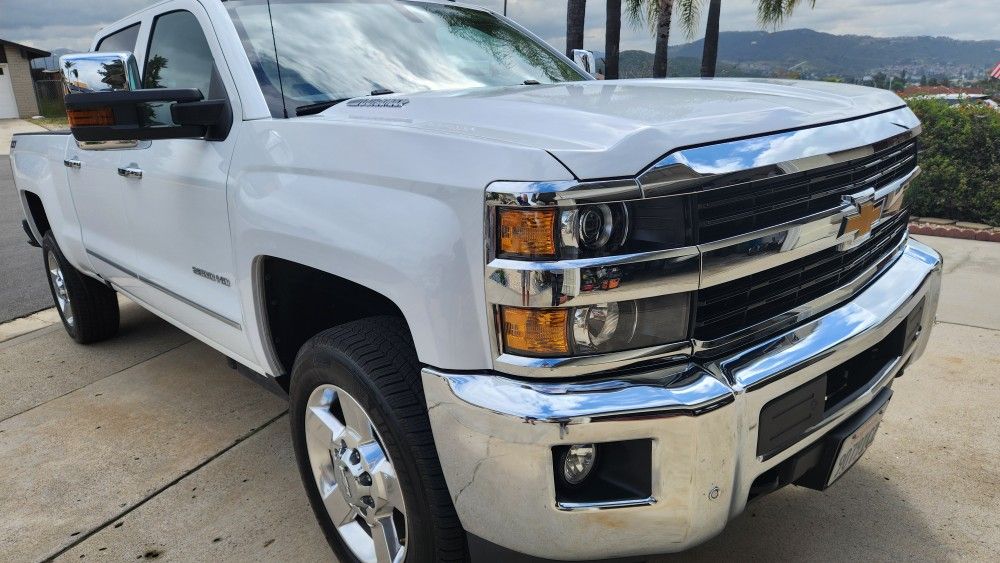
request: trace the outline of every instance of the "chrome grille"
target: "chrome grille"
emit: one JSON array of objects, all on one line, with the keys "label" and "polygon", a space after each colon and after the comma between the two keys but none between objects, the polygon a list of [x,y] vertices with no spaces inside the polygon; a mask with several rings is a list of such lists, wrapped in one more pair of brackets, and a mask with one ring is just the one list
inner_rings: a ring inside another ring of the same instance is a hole
[{"label": "chrome grille", "polygon": [[867,241],[848,251],[839,251],[834,247],[756,274],[698,291],[694,338],[703,341],[714,340],[769,319],[806,303],[854,280],[891,251],[906,235],[908,214],[905,210],[878,226]]},{"label": "chrome grille", "polygon": [[701,192],[695,196],[698,240],[702,243],[719,240],[773,226],[818,212],[839,207],[843,197],[869,187],[879,188],[910,173],[916,166],[917,144],[915,140],[880,151],[868,157],[811,171],[755,180],[738,185]]}]

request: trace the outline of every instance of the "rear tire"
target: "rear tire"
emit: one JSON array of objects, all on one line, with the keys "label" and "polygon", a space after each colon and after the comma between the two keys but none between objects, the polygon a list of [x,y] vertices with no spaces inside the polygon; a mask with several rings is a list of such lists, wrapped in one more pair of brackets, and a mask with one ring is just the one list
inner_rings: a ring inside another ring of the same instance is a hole
[{"label": "rear tire", "polygon": [[115,335],[119,329],[120,315],[116,292],[101,282],[83,274],[67,261],[60,250],[53,234],[50,230],[43,238],[42,244],[44,263],[53,300],[67,333],[79,344],[88,344],[105,340]]},{"label": "rear tire", "polygon": [[[406,323],[395,317],[370,317],[324,331],[307,342],[298,354],[292,373],[290,396],[291,429],[299,469],[311,506],[338,560],[345,562],[374,561],[466,561],[467,555],[466,538],[450,498],[435,447],[420,379],[420,367]],[[378,546],[389,535],[388,550]]]}]

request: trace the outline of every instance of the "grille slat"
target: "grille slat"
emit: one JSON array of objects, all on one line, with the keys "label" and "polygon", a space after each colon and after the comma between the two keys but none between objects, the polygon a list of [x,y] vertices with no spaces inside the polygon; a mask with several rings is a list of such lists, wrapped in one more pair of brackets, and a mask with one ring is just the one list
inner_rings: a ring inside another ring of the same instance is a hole
[{"label": "grille slat", "polygon": [[704,341],[714,340],[781,314],[851,282],[880,260],[904,238],[909,214],[903,211],[874,230],[869,240],[857,247],[843,252],[832,247],[781,266],[699,291],[694,334],[696,339]]},{"label": "grille slat", "polygon": [[880,188],[904,176],[916,166],[917,142],[911,141],[901,146],[889,148],[868,157],[811,171],[787,174],[748,182],[740,185],[714,189],[696,194],[697,237],[701,243],[719,240],[775,225],[810,214],[839,207],[844,197],[869,187]]}]

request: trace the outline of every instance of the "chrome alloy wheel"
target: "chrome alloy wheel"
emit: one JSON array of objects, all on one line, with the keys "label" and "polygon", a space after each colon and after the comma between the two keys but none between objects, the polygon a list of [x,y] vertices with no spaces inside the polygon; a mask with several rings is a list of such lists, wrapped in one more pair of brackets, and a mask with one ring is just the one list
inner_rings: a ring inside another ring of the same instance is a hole
[{"label": "chrome alloy wheel", "polygon": [[304,428],[309,460],[321,498],[333,523],[344,542],[359,560],[366,562],[397,563],[405,559],[407,531],[406,511],[402,493],[393,464],[371,420],[361,405],[347,392],[335,385],[321,385],[312,392],[307,403]]},{"label": "chrome alloy wheel", "polygon": [[67,325],[74,326],[75,319],[74,318],[72,304],[65,283],[65,279],[54,252],[49,252],[46,260],[53,291],[56,300],[56,304],[64,319]]}]

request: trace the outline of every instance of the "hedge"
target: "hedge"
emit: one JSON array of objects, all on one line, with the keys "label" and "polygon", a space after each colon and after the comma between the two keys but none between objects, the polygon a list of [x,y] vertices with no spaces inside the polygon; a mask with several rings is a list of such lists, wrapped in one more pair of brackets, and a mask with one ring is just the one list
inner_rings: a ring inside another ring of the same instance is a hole
[{"label": "hedge", "polygon": [[923,133],[920,138],[921,145],[920,162],[923,173],[910,188],[909,199],[912,214],[916,216],[945,218],[1000,226],[1000,112],[982,104],[965,104],[950,106],[943,101],[931,99],[911,99],[907,102],[923,123]]}]

